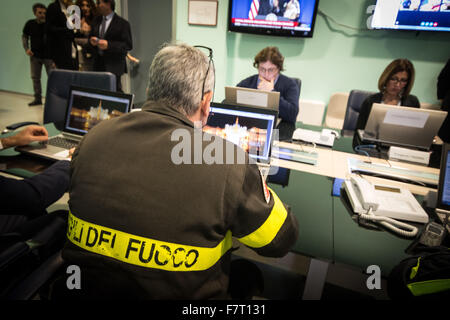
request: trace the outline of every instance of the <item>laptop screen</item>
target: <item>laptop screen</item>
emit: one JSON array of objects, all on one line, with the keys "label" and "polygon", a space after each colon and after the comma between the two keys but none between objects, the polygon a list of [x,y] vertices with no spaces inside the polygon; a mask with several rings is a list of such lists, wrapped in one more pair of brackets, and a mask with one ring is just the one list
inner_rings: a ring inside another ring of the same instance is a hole
[{"label": "laptop screen", "polygon": [[269,162],[271,150],[274,129],[278,111],[270,109],[265,109],[242,106],[213,103],[210,110],[210,116],[206,125],[203,129],[203,131],[219,136],[239,146],[244,150],[250,154],[248,155],[257,162]]},{"label": "laptop screen", "polygon": [[71,87],[71,91],[67,107],[64,131],[80,135],[84,135],[93,127],[101,121],[113,118],[128,113],[131,108],[133,99],[133,95],[88,88],[76,87]]},{"label": "laptop screen", "polygon": [[450,144],[445,144],[442,149],[443,154],[442,155],[440,173],[440,177],[438,195],[438,202],[437,207],[446,210],[450,210]]}]

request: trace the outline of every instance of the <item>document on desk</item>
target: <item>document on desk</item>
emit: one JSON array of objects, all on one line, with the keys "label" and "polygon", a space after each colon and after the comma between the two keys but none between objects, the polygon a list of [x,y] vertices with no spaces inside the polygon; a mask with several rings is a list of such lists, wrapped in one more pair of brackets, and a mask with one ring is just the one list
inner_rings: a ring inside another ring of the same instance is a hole
[{"label": "document on desk", "polygon": [[349,173],[359,172],[360,173],[364,172],[369,175],[373,175],[381,177],[392,178],[396,178],[406,180],[405,182],[421,182],[432,185],[438,185],[439,175],[427,172],[416,171],[414,170],[402,168],[394,166],[389,166],[388,164],[374,163],[368,163],[359,159],[349,158],[348,163]]},{"label": "document on desk", "polygon": [[290,149],[288,148],[283,148],[275,147],[272,153],[274,158],[278,158],[284,160],[297,162],[307,164],[313,165],[317,165],[318,154],[315,152],[308,152]]}]

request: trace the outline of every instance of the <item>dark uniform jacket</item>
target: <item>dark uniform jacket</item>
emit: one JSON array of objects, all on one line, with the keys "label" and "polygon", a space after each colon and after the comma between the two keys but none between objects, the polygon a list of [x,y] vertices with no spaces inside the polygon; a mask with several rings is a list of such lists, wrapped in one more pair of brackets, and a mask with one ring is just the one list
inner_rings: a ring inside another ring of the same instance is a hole
[{"label": "dark uniform jacket", "polygon": [[[201,130],[193,128],[193,123],[178,111],[164,105],[148,102],[141,112],[134,112],[99,124],[87,134],[73,156],[69,206],[71,211],[68,232],[68,241],[62,255],[68,263],[81,266],[81,293],[97,297],[122,295],[126,298],[161,299],[194,299],[225,298],[229,279],[230,250],[232,246],[231,235],[260,254],[267,256],[284,256],[297,239],[298,229],[294,216],[288,212],[275,194],[267,190],[256,165],[248,163],[247,154],[233,144],[206,134],[202,142]],[[228,148],[239,159],[244,158],[245,164],[205,164],[204,152],[210,154],[213,141],[224,143],[217,154]]]}]

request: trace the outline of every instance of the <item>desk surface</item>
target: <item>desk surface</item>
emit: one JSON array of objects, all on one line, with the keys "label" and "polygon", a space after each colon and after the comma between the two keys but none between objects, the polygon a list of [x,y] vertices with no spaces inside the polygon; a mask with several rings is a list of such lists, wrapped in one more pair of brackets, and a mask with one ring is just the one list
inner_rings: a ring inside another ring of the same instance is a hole
[{"label": "desk surface", "polygon": [[[285,187],[274,184],[270,185],[273,189],[286,204],[290,205],[299,223],[299,238],[292,251],[309,256],[353,265],[365,270],[369,264],[380,265],[383,274],[387,274],[405,255],[404,251],[411,242],[384,231],[368,230],[360,226],[354,221],[340,198],[331,196],[331,192],[334,178],[346,178],[348,174],[348,159],[355,159],[364,160],[368,157],[340,151],[333,148],[302,146],[294,144],[280,143],[280,147],[289,147],[295,150],[317,153],[317,165],[311,165],[278,159],[274,159],[274,165],[290,169],[289,185]],[[49,161],[21,155],[13,149],[0,151],[0,163],[7,163],[10,167],[8,172],[22,176],[30,176],[49,165]],[[369,180],[405,187],[419,195],[425,195],[430,189],[423,187],[390,180],[372,177],[368,177]],[[417,170],[438,175],[438,169],[391,161],[391,165],[412,170]],[[56,135],[57,131],[52,125],[46,125],[50,135]],[[372,162],[386,164],[386,160],[372,158]],[[33,169],[27,169],[27,163],[36,165]],[[14,165],[21,168],[11,170]],[[349,143],[347,139],[346,143],[341,142],[343,146]]]}]

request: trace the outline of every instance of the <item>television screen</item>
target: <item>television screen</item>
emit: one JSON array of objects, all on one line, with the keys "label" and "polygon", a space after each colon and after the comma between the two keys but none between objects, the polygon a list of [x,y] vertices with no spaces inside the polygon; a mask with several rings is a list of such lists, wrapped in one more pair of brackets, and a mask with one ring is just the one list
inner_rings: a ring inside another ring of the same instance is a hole
[{"label": "television screen", "polygon": [[229,31],[257,34],[261,34],[292,37],[312,37],[317,9],[319,0],[230,0],[228,27]]},{"label": "television screen", "polygon": [[450,0],[378,0],[375,9],[372,21],[372,28],[377,29],[389,29],[412,30],[439,31],[450,31]]}]

